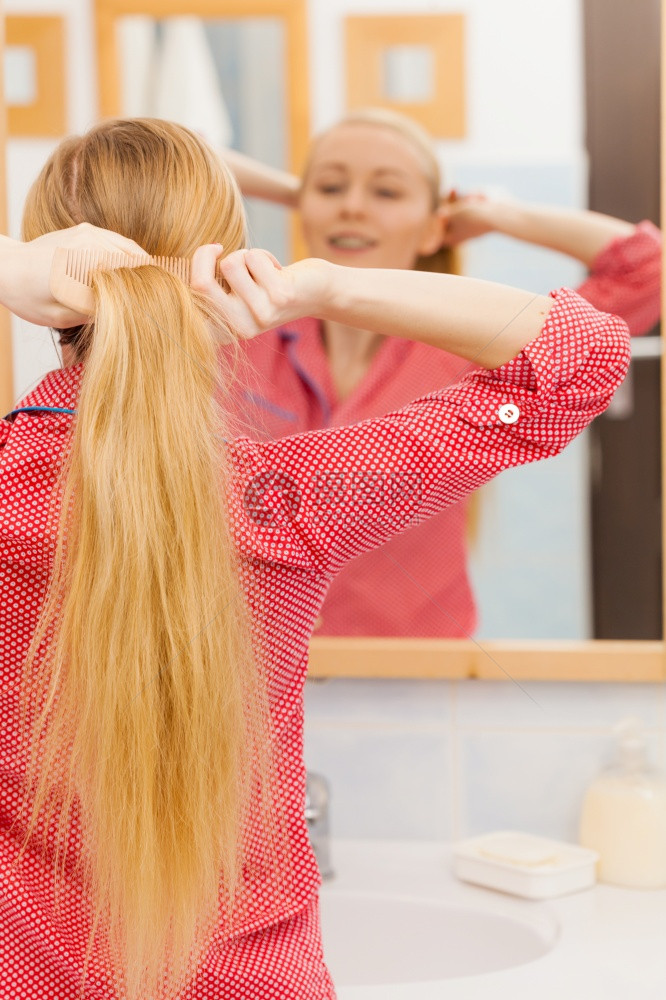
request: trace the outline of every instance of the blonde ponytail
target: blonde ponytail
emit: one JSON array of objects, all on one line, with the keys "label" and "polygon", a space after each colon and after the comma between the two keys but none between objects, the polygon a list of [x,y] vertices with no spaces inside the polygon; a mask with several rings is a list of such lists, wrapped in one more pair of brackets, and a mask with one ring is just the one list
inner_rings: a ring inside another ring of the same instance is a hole
[{"label": "blonde ponytail", "polygon": [[[52,577],[38,627],[24,665],[23,725],[30,719],[24,850],[39,820],[45,837],[56,814],[55,893],[64,885],[68,839],[74,807],[78,810],[82,834],[79,868],[91,902],[91,928],[86,951],[86,969],[98,929],[121,998],[143,1000],[172,996],[192,978],[219,921],[229,921],[243,875],[244,835],[250,815],[260,802],[266,845],[276,841],[279,819],[271,799],[271,731],[264,673],[259,654],[260,636],[253,633],[229,527],[226,503],[225,414],[219,403],[229,395],[211,327],[217,320],[204,301],[173,275],[153,266],[98,273],[94,285],[97,306],[93,326],[81,332],[78,346],[85,363],[77,411],[52,507],[58,521]],[[204,144],[172,125],[170,144],[196,150]],[[124,123],[140,138],[152,143],[151,123]],[[166,241],[146,248],[155,253],[183,252]],[[199,242],[204,225],[193,218],[191,240]],[[79,185],[86,157],[78,150]],[[151,178],[159,174],[159,150]]]}]

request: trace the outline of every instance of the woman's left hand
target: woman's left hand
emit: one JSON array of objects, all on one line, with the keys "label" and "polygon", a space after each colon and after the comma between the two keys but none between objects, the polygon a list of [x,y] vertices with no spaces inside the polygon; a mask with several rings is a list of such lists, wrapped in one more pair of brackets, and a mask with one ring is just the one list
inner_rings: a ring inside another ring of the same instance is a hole
[{"label": "woman's left hand", "polygon": [[60,247],[77,250],[125,252],[133,256],[145,254],[142,248],[132,240],[113,232],[85,223],[67,229],[51,232],[26,243],[0,237],[0,302],[18,316],[32,323],[62,329],[86,323],[89,317],[79,315],[56,301],[51,294],[49,283],[54,251]]},{"label": "woman's left hand", "polygon": [[454,190],[441,204],[439,211],[443,221],[443,232],[442,247],[454,247],[468,240],[473,239],[493,231],[494,227],[492,220],[492,204],[483,194],[472,194],[460,197]]},{"label": "woman's left hand", "polygon": [[306,315],[316,315],[331,289],[332,276],[340,269],[324,260],[308,258],[283,268],[270,252],[258,248],[234,251],[219,261],[219,272],[228,286],[228,291],[223,290],[216,278],[216,264],[224,251],[219,244],[201,246],[196,250],[192,260],[191,287],[212,300],[223,320],[236,335],[248,340],[265,331]]}]

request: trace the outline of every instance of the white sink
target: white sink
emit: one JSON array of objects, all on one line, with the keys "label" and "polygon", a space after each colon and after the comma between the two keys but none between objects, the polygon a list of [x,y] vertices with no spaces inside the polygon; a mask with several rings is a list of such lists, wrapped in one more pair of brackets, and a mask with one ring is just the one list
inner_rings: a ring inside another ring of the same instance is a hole
[{"label": "white sink", "polygon": [[643,892],[602,885],[567,896],[541,901],[523,899],[461,882],[452,872],[452,852],[448,845],[431,841],[345,840],[334,838],[331,843],[331,862],[335,877],[321,887],[320,899],[325,958],[336,984],[338,1000],[566,1000],[665,1000],[666,974],[663,957],[666,920],[666,890]]},{"label": "white sink", "polygon": [[359,986],[437,981],[498,971],[528,963],[545,955],[553,948],[558,936],[558,927],[555,921],[524,921],[480,909],[447,904],[411,896],[337,890],[331,884],[321,893],[321,922],[326,962],[337,986]]}]

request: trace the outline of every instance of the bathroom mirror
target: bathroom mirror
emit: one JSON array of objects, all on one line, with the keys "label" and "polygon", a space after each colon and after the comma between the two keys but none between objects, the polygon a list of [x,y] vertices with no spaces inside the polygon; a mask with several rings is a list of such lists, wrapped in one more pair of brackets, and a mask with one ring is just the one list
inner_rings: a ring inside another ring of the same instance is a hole
[{"label": "bathroom mirror", "polygon": [[[640,578],[650,581],[640,596],[626,580],[608,598],[603,625],[604,581],[617,578],[617,565],[604,563],[618,506],[629,502],[635,522],[653,531],[655,506],[660,531],[661,495],[647,497],[644,481],[625,482],[619,454],[610,508],[591,511],[594,479],[639,400],[652,400],[643,417],[655,449],[659,450],[659,360],[661,341],[657,332],[635,343],[632,375],[604,419],[604,440],[588,432],[554,460],[508,472],[480,492],[471,551],[471,575],[479,609],[479,629],[468,638],[444,639],[315,636],[311,647],[313,676],[504,676],[561,679],[653,679],[663,676],[661,558],[660,538],[653,538],[652,561]],[[206,44],[205,59],[217,75],[217,99],[196,102],[196,115],[209,115],[208,127],[238,149],[281,168],[297,169],[302,165],[310,131],[307,63],[323,59],[325,54],[306,49],[306,39],[321,38],[321,28],[306,35],[305,16],[322,18],[320,1],[253,0],[96,0],[101,113],[145,114],[139,100],[161,78],[163,116],[177,117],[173,84],[180,68],[172,53]],[[556,66],[549,44],[559,45],[560,63],[574,79],[553,84],[540,102],[538,73],[532,80],[535,112],[547,116],[549,104],[577,86],[582,103],[577,112],[581,134],[577,157],[514,155],[502,147],[495,158],[467,156],[461,144],[449,143],[442,154],[450,182],[463,190],[479,189],[532,201],[576,207],[585,204],[586,168],[582,134],[586,114],[602,121],[603,86],[567,48],[561,32],[540,32],[540,62]],[[562,284],[574,286],[584,278],[584,269],[562,256],[493,236],[468,249],[468,273],[544,291]],[[294,244],[291,223],[283,210],[253,202],[248,205],[253,243],[267,246],[285,260]],[[604,20],[601,0],[579,0],[580,30],[574,41],[584,46],[588,64]],[[613,631],[613,603],[635,599],[639,610],[652,609],[636,631]],[[603,137],[592,148],[588,129],[589,165],[592,188],[605,182],[594,156],[602,157]],[[638,221],[646,214],[634,205],[607,203],[597,209]],[[197,39],[180,32],[175,20],[184,14],[202,17]],[[394,572],[403,587],[417,585],[387,563],[386,572]],[[500,74],[507,64],[497,57],[493,72]],[[263,72],[246,72],[249,64]],[[606,108],[614,98],[606,92]]]}]

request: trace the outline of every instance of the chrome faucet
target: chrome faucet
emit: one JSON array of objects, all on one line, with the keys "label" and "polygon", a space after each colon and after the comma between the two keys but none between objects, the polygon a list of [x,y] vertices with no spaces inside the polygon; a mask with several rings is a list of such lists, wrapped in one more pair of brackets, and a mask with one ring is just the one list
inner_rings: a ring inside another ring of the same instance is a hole
[{"label": "chrome faucet", "polygon": [[322,879],[327,880],[335,875],[330,863],[329,820],[329,804],[330,796],[328,783],[322,775],[307,771],[305,813],[310,841],[314,852]]}]

